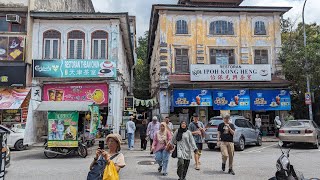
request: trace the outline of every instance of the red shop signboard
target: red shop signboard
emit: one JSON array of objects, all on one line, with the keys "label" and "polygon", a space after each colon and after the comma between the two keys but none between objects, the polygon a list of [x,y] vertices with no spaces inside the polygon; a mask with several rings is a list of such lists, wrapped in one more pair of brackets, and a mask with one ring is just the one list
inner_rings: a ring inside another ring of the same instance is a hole
[{"label": "red shop signboard", "polygon": [[108,104],[108,85],[103,83],[98,83],[96,84],[49,84],[44,86],[43,91],[43,100],[46,101],[86,101],[93,102],[100,105],[103,104]]}]

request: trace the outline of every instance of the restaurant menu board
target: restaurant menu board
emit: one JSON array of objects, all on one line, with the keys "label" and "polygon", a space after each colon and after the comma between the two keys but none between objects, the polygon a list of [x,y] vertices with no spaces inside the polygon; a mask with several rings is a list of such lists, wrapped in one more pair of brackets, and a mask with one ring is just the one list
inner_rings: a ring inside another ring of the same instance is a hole
[{"label": "restaurant menu board", "polygon": [[268,111],[269,110],[291,110],[291,99],[290,95],[289,90],[250,90],[251,104],[251,110],[257,111],[262,110]]},{"label": "restaurant menu board", "polygon": [[212,106],[212,98],[211,91],[207,90],[174,90],[173,93],[173,103],[174,107],[186,107],[205,106]]},{"label": "restaurant menu board", "polygon": [[14,124],[21,123],[21,111],[20,109],[16,109],[14,110],[3,110],[2,113],[2,121],[1,123],[6,126],[9,127]]},{"label": "restaurant menu board", "polygon": [[77,112],[57,112],[49,111],[48,114],[48,147],[78,147],[77,135],[78,131],[78,125],[79,113]]},{"label": "restaurant menu board", "polygon": [[212,91],[213,99],[213,109],[216,110],[250,110],[250,95],[249,90],[214,90]]}]

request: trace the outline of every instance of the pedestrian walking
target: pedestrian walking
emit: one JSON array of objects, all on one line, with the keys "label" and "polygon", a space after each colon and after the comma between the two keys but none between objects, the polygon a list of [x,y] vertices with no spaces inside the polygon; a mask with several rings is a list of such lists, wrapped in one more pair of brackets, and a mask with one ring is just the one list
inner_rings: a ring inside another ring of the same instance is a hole
[{"label": "pedestrian walking", "polygon": [[280,129],[282,124],[280,120],[279,116],[276,116],[274,120],[275,128],[276,134],[275,132],[276,137],[279,137],[279,129]]},{"label": "pedestrian walking", "polygon": [[172,133],[173,131],[173,124],[170,122],[170,118],[168,117],[166,117],[164,121],[164,123],[165,121],[168,128]]},{"label": "pedestrian walking", "polygon": [[154,154],[155,152],[155,158],[159,166],[158,171],[158,172],[162,173],[162,175],[166,176],[168,175],[167,171],[168,163],[170,155],[170,151],[168,149],[168,145],[172,138],[172,134],[171,133],[167,128],[167,124],[164,122],[162,122],[160,126],[160,130],[156,132],[156,133],[154,136],[154,140],[152,146],[152,150]]},{"label": "pedestrian walking", "polygon": [[222,156],[222,171],[225,171],[226,165],[227,160],[229,159],[229,169],[228,173],[234,175],[235,175],[235,173],[233,169],[234,149],[233,137],[235,132],[235,127],[230,121],[230,115],[223,115],[223,118],[224,122],[219,125],[218,128],[218,141],[217,143],[220,148]]},{"label": "pedestrian walking", "polygon": [[134,139],[136,127],[134,121],[133,123],[134,116],[131,116],[129,121],[127,122],[126,127],[128,138],[128,146],[129,150],[133,150],[134,146]]},{"label": "pedestrian walking", "polygon": [[199,122],[199,117],[196,113],[194,114],[193,115],[193,122],[191,122],[189,126],[189,130],[191,131],[198,149],[197,153],[194,154],[195,162],[196,162],[195,167],[196,170],[200,170],[200,159],[203,147],[203,139],[205,131],[205,127],[203,123],[200,120]]},{"label": "pedestrian walking", "polygon": [[149,136],[150,142],[150,154],[154,154],[153,153],[151,150],[154,138],[154,134],[160,129],[160,122],[159,124],[157,116],[155,116],[152,118],[152,122],[149,123],[147,129],[147,136]]},{"label": "pedestrian walking", "polygon": [[146,120],[143,120],[142,123],[142,125],[139,130],[141,143],[141,151],[146,150],[147,146],[147,138],[146,140],[147,136],[147,124]]},{"label": "pedestrian walking", "polygon": [[256,114],[255,123],[256,128],[257,128],[261,131],[262,120],[261,119],[259,116],[259,114]]},{"label": "pedestrian walking", "polygon": [[177,167],[177,173],[179,177],[179,180],[185,180],[191,159],[192,159],[192,153],[193,151],[196,155],[198,150],[198,149],[192,134],[191,131],[188,130],[186,121],[182,121],[178,130],[176,130],[171,141],[171,145],[176,145],[177,151],[177,156],[178,160]]},{"label": "pedestrian walking", "polygon": [[106,178],[104,174],[108,174],[108,170],[106,167],[112,163],[113,163],[116,172],[115,176],[119,176],[118,172],[119,173],[120,169],[124,168],[126,164],[125,161],[124,155],[120,152],[121,148],[120,149],[121,141],[121,135],[117,134],[110,134],[106,137],[106,141],[108,146],[108,151],[107,151],[103,149],[97,149],[96,151],[96,155],[93,161],[90,166],[90,172],[88,173],[87,180],[101,180]]}]

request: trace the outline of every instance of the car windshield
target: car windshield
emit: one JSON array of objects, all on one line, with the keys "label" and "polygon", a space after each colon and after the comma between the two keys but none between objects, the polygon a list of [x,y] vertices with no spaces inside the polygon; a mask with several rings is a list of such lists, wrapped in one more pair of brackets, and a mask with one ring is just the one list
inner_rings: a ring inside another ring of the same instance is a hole
[{"label": "car windshield", "polygon": [[216,118],[218,119],[210,119],[212,120],[208,123],[212,126],[217,126],[222,123],[223,123],[223,120],[221,119]]},{"label": "car windshield", "polygon": [[306,121],[288,121],[290,122],[286,123],[284,127],[291,128],[307,128],[311,127],[311,126],[310,122]]}]

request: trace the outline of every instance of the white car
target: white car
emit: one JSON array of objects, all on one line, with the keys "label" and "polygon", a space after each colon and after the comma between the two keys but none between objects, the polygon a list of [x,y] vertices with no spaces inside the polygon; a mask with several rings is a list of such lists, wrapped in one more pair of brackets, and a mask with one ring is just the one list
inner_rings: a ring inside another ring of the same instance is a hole
[{"label": "white car", "polygon": [[25,125],[23,124],[16,124],[12,126],[12,129],[10,129],[2,125],[0,125],[0,129],[1,129],[8,132],[9,133],[7,139],[7,144],[9,148],[14,148],[16,150],[21,151],[26,149],[26,147],[23,143],[24,135],[24,131]]}]

